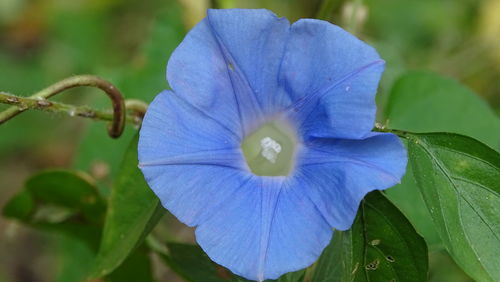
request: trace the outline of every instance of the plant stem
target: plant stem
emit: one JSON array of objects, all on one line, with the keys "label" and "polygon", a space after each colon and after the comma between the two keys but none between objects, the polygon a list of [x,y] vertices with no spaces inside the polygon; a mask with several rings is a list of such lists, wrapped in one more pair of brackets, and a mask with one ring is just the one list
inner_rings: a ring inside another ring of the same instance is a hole
[{"label": "plant stem", "polygon": [[[108,129],[109,135],[113,138],[118,138],[123,132],[126,120],[126,115],[125,102],[122,95],[114,85],[104,79],[91,75],[77,75],[60,81],[38,92],[29,98],[18,97],[8,93],[1,92],[3,99],[1,103],[15,105],[0,113],[0,124],[29,109],[33,109],[44,110],[54,112],[65,112],[72,116],[80,116],[112,121],[111,125]],[[111,99],[113,109],[112,113],[97,111],[85,106],[79,107],[48,101],[47,99],[65,90],[80,86],[87,86],[99,88]]]},{"label": "plant stem", "polygon": [[394,129],[390,129],[383,125],[379,123],[376,123],[374,128],[372,130],[377,132],[381,132],[392,133],[402,138],[404,138],[406,139],[410,137],[408,135],[412,133],[406,131]]},{"label": "plant stem", "polygon": [[[95,110],[87,106],[75,106],[57,102],[50,101],[42,98],[20,97],[4,92],[0,92],[0,104],[6,104],[14,106],[1,113],[0,111],[0,126],[18,113],[30,109],[38,110],[55,113],[61,113],[73,117],[77,116],[82,117],[105,121],[113,121],[113,114],[111,111]],[[126,122],[136,124],[140,123],[141,116],[143,116],[146,104],[142,102],[142,104],[136,104],[136,101],[131,101],[130,113],[127,113],[125,117]],[[125,101],[128,105],[129,100]]]},{"label": "plant stem", "polygon": [[137,117],[143,118],[147,110],[149,105],[146,103],[140,100],[134,99],[128,99],[126,100],[125,101],[125,106],[128,112],[129,111],[134,112]]}]

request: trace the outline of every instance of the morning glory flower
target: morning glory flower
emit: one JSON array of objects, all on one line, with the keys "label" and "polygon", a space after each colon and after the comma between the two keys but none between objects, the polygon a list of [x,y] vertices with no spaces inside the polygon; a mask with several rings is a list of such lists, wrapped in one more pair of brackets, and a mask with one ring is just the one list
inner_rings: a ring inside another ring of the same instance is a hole
[{"label": "morning glory flower", "polygon": [[167,78],[172,90],[160,93],[150,105],[142,125],[138,150],[140,166],[148,183],[166,208],[186,225],[195,227],[196,240],[212,260],[228,268],[234,273],[253,280],[275,279],[285,273],[305,268],[314,262],[331,240],[332,229],[345,230],[350,228],[361,200],[369,191],[385,189],[398,183],[404,174],[407,161],[406,151],[398,138],[393,134],[372,132],[376,109],[374,98],[384,63],[374,49],[342,29],[325,21],[302,19],[292,24],[266,10],[209,10],[207,17],[191,30],[172,55],[167,65]]}]

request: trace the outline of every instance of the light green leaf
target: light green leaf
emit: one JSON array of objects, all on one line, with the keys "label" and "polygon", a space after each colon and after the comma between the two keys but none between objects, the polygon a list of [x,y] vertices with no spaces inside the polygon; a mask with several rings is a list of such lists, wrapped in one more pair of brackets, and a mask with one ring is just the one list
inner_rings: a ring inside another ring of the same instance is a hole
[{"label": "light green leaf", "polygon": [[[405,130],[413,132],[452,132],[471,136],[497,149],[500,145],[500,121],[486,103],[478,96],[470,90],[451,79],[427,72],[409,72],[401,77],[395,84],[391,92],[385,114],[391,128]],[[439,237],[432,222],[431,217],[418,190],[415,180],[412,173],[413,168],[410,163],[401,184],[387,190],[387,195],[410,220],[420,234],[422,234],[431,248],[441,248]]]},{"label": "light green leaf", "polygon": [[451,132],[471,136],[493,147],[500,147],[500,120],[491,109],[486,102],[470,90],[454,80],[427,72],[410,72],[400,77],[393,87],[386,111],[386,116],[389,121],[389,127],[414,132]]},{"label": "light green leaf", "polygon": [[409,148],[410,159],[414,168],[414,175],[443,243],[450,254],[461,268],[469,275],[478,281],[500,281],[500,261],[498,257],[500,250],[500,154],[487,146],[469,137],[446,133],[410,134]]},{"label": "light green leaf", "polygon": [[108,207],[101,244],[99,250],[95,263],[95,267],[90,277],[101,277],[110,273],[119,266],[136,247],[140,245],[164,213],[159,201],[147,184],[138,166],[137,148],[138,136],[136,136],[131,143],[125,156],[110,198],[108,203]]},{"label": "light green leaf", "polygon": [[418,235],[410,223],[398,209],[379,192],[375,191],[367,195],[360,205],[357,217],[350,230],[344,232],[336,231],[331,244],[325,249],[318,262],[312,281],[316,282],[337,281],[427,281],[428,264],[427,253],[427,248],[423,238]]}]

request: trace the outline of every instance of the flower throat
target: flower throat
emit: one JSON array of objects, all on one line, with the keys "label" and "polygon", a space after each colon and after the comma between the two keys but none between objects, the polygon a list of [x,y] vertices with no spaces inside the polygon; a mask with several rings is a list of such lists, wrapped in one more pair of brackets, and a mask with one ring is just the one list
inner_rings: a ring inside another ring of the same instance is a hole
[{"label": "flower throat", "polygon": [[289,174],[293,166],[294,156],[296,144],[296,139],[291,128],[280,122],[274,121],[265,124],[244,138],[241,147],[247,163],[252,173],[261,176],[285,176]]}]

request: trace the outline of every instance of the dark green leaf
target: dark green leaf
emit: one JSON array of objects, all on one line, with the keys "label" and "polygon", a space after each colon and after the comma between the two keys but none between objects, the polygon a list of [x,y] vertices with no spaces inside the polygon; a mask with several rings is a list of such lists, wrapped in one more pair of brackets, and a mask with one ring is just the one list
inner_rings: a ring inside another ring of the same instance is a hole
[{"label": "dark green leaf", "polygon": [[44,222],[40,222],[30,223],[30,226],[37,229],[46,231],[51,232],[56,232],[64,235],[70,237],[75,238],[86,244],[93,252],[97,251],[102,229],[100,225],[92,225],[87,223],[77,222],[71,222],[74,221],[70,219],[63,222],[53,223]]},{"label": "dark green leaf", "polygon": [[68,209],[70,211],[79,210],[89,222],[94,222],[98,223],[102,221],[105,209],[105,202],[100,196],[95,186],[90,183],[89,177],[85,174],[66,171],[51,171],[38,174],[30,178],[25,184],[25,188],[37,202],[43,202],[45,206],[55,206]]},{"label": "dark green leaf", "polygon": [[79,239],[92,249],[96,250],[101,232],[101,226],[105,208],[105,203],[98,193],[96,188],[85,174],[66,171],[47,171],[35,175],[28,179],[25,185],[25,189],[11,199],[4,208],[4,215],[21,221],[35,228],[42,230],[61,233]]},{"label": "dark green leaf", "polygon": [[30,216],[34,210],[34,202],[32,197],[29,192],[23,190],[12,198],[5,206],[3,210],[3,215],[7,217],[14,218],[24,221],[28,220]]},{"label": "dark green leaf", "polygon": [[[93,254],[97,253],[101,237],[105,208],[105,203],[98,193],[96,188],[85,174],[66,171],[51,171],[38,174],[32,177],[26,182],[25,189],[13,198],[4,209],[4,215],[12,217],[38,229],[63,234],[69,237],[78,239],[85,244]],[[117,181],[116,192],[112,196],[106,225],[108,229],[105,235],[109,243],[104,246],[106,251],[111,253],[111,259],[102,263],[117,263],[111,268],[107,269],[106,275],[113,272],[106,280],[119,281],[124,277],[136,277],[136,280],[147,281],[150,276],[149,259],[144,255],[133,254],[131,259],[132,263],[116,269],[127,257],[150,231],[163,213],[156,198],[144,182],[142,175],[137,167],[137,140],[135,139],[130,151],[124,162],[120,176]],[[78,258],[65,262],[70,266],[74,265]],[[68,272],[63,275],[81,275],[78,273],[72,273]],[[143,275],[140,279],[130,273]],[[150,215],[148,219],[143,218]]]},{"label": "dark green leaf", "polygon": [[465,272],[478,281],[500,281],[500,261],[498,257],[500,250],[500,156],[496,151],[481,143],[469,137],[446,133],[410,134],[409,150],[411,162],[414,168],[414,175],[439,234],[449,253]]},{"label": "dark green leaf", "polygon": [[[291,272],[281,276],[277,281],[280,282],[299,282],[304,281],[306,270],[304,269],[305,270],[294,271],[296,272]],[[271,280],[267,280],[265,281],[269,281]]]},{"label": "dark green leaf", "polygon": [[129,255],[123,263],[114,271],[109,275],[105,277],[104,281],[111,282],[136,281],[145,282],[155,281],[152,274],[152,267],[150,259],[148,255],[142,250],[137,250],[130,255]]},{"label": "dark green leaf", "polygon": [[173,270],[187,281],[200,282],[247,281],[245,280],[237,280],[231,272],[223,267],[218,265],[212,261],[210,259],[199,246],[195,245],[176,243],[168,243],[167,245],[169,253],[168,255],[162,254],[161,256],[165,262]]},{"label": "dark green leaf", "polygon": [[57,274],[55,275],[54,282],[75,282],[86,281],[87,276],[92,264],[96,249],[92,250],[84,243],[80,240],[67,236],[58,236],[53,239],[56,246],[57,262],[55,265]]},{"label": "dark green leaf", "polygon": [[[454,80],[425,72],[409,72],[400,78],[395,84],[390,94],[389,100],[385,114],[391,128],[406,130],[413,132],[428,132],[435,131],[452,132],[471,136],[494,147],[498,147],[500,143],[500,121],[484,101],[474,93]],[[413,165],[409,164],[407,172],[400,185],[387,190],[387,195],[403,212],[410,220],[420,234],[422,234],[431,247],[439,247],[441,242],[432,222],[431,217],[419,192],[412,173]]]},{"label": "dark green leaf", "polygon": [[157,198],[147,184],[138,166],[137,148],[138,136],[136,136],[131,143],[125,156],[108,204],[108,209],[101,244],[91,276],[94,277],[101,277],[110,273],[120,265],[134,249],[142,243],[145,238],[156,224],[164,212]]},{"label": "dark green leaf", "polygon": [[103,217],[105,209],[105,202],[100,196],[95,186],[91,183],[91,179],[85,173],[66,171],[47,171],[36,174],[27,180],[24,190],[14,197],[6,206],[3,213],[7,216],[34,223],[41,222],[59,222],[71,217],[80,218],[79,222],[99,223]]},{"label": "dark green leaf", "polygon": [[[225,282],[229,281],[238,282],[250,282],[246,279],[233,274],[228,270],[212,261],[198,245],[194,245],[177,243],[167,243],[168,251],[168,255],[164,254],[160,254],[160,255],[168,266],[183,278],[188,281],[197,282]],[[288,273],[280,277],[277,281],[280,282],[298,282],[303,281],[305,274],[305,270],[301,270],[294,272]],[[275,281],[273,280],[264,280],[267,281]]]},{"label": "dark green leaf", "polygon": [[371,192],[362,202],[357,217],[350,230],[342,232],[336,231],[332,242],[325,250],[319,260],[312,281],[316,282],[333,281],[427,281],[428,264],[426,243],[416,232],[410,223],[398,209],[379,192]]}]

